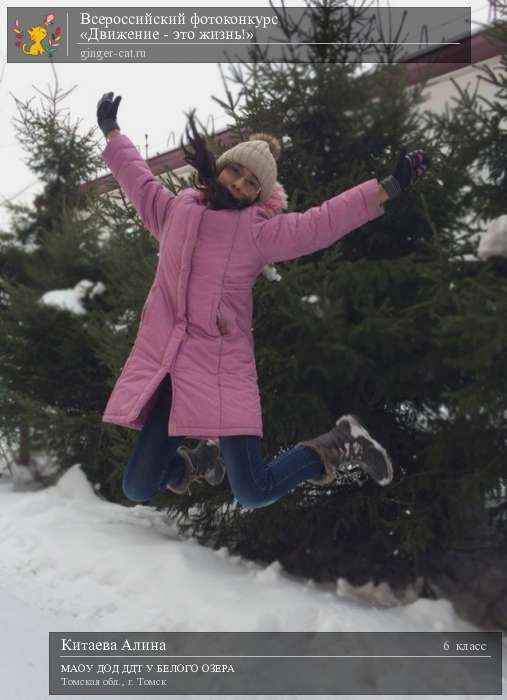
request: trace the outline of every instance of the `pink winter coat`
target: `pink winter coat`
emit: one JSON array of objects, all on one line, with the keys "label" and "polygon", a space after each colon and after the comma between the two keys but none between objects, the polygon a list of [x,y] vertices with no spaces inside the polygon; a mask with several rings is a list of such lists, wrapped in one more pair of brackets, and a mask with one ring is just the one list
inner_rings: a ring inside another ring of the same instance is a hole
[{"label": "pink winter coat", "polygon": [[136,210],[145,226],[159,242],[159,258],[154,280],[143,307],[135,342],[106,405],[102,421],[141,430],[155,399],[158,387],[166,374],[170,374],[172,398],[167,435],[200,438],[239,435],[263,435],[262,415],[252,330],[252,288],[266,264],[294,259],[328,247],[348,233],[384,213],[383,205],[378,203],[378,180],[370,179],[302,213],[279,213],[286,205],[286,195],[280,183],[276,183],[271,200],[263,204],[254,204],[242,210],[211,210],[203,204],[199,190],[187,188],[175,195],[155,177],[138,150],[126,135],[117,135],[109,141],[102,154],[104,161]]}]

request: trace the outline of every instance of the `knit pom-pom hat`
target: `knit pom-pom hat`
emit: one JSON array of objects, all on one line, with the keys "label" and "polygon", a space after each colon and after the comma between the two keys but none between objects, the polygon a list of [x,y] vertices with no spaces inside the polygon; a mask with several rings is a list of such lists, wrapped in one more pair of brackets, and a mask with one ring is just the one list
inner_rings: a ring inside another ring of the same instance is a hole
[{"label": "knit pom-pom hat", "polygon": [[249,169],[257,178],[262,186],[258,202],[265,202],[270,196],[277,179],[277,161],[281,152],[281,146],[279,140],[270,134],[262,132],[251,134],[248,140],[237,144],[220,155],[216,162],[219,171],[228,163],[233,162],[238,163]]}]

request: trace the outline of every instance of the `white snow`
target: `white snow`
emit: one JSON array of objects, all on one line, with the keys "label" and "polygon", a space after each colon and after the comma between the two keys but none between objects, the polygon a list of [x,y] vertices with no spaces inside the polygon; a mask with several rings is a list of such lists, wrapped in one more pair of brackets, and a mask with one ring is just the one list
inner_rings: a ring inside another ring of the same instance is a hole
[{"label": "white snow", "polygon": [[[48,631],[110,632],[233,631],[421,631],[479,631],[456,616],[450,601],[419,599],[415,590],[408,591],[402,600],[384,583],[353,588],[341,577],[335,587],[287,575],[277,560],[266,566],[230,555],[226,547],[216,551],[198,544],[195,539],[178,534],[177,526],[153,507],[138,505],[128,507],[103,500],[77,464],[69,469],[53,487],[31,491],[5,471],[0,479],[0,679],[3,700],[38,700],[48,697]],[[135,695],[141,699],[153,695]],[[273,696],[311,698],[307,696]]]},{"label": "white snow", "polygon": [[486,222],[486,228],[481,237],[478,251],[479,257],[485,260],[492,256],[507,256],[507,214]]},{"label": "white snow", "polygon": [[52,290],[43,294],[39,300],[41,304],[67,310],[77,315],[82,315],[86,313],[86,310],[82,304],[82,299],[87,296],[91,298],[97,294],[102,294],[106,289],[105,285],[101,282],[94,283],[86,279],[77,283],[74,288],[59,290]]},{"label": "white snow", "polygon": [[276,266],[273,264],[268,264],[263,267],[262,273],[267,280],[271,282],[277,281],[281,281],[282,278],[278,272]]}]

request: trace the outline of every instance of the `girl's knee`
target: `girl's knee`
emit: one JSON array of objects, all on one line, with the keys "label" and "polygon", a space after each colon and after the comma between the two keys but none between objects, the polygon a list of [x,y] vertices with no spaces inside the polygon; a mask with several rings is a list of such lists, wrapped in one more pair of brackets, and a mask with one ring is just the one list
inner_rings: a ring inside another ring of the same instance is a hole
[{"label": "girl's knee", "polygon": [[248,500],[250,499],[238,498],[236,495],[235,497],[240,506],[244,508],[256,508],[257,504],[255,502]]},{"label": "girl's knee", "polygon": [[236,478],[233,472],[229,471],[228,476],[231,489],[235,498],[242,507],[249,508],[259,508],[268,505],[276,500],[272,498],[262,486],[251,478],[247,478],[245,474],[241,474],[241,478]]},{"label": "girl's knee", "polygon": [[264,494],[257,491],[247,491],[243,489],[239,492],[233,489],[233,493],[235,498],[241,507],[250,508],[261,508],[271,504],[278,499],[269,499]]},{"label": "girl's knee", "polygon": [[259,495],[254,488],[251,487],[254,485],[244,480],[235,480],[229,472],[229,484],[234,497],[240,506],[247,508],[255,508],[259,500]]},{"label": "girl's knee", "polygon": [[258,436],[233,436],[220,438],[220,446],[223,458],[226,464],[229,484],[235,498],[242,508],[259,508],[271,504],[276,500],[269,493],[269,480],[266,475],[260,449],[260,440]]},{"label": "girl's knee", "polygon": [[136,488],[135,485],[124,479],[122,483],[122,489],[123,493],[130,501],[137,502],[144,502],[149,500],[153,497],[154,493],[149,493],[145,491],[141,488]]}]

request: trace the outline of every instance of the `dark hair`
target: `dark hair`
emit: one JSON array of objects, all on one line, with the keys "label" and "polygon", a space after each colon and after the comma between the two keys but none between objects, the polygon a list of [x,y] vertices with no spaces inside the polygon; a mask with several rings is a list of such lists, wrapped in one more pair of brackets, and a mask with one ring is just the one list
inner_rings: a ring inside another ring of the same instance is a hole
[{"label": "dark hair", "polygon": [[214,155],[209,149],[204,138],[197,131],[194,118],[195,108],[187,112],[188,122],[185,130],[187,139],[194,152],[187,149],[181,140],[180,144],[185,156],[184,160],[197,170],[198,183],[195,187],[204,194],[203,201],[212,209],[241,209],[252,204],[246,200],[240,200],[233,196],[229,190],[218,181],[219,171],[216,164],[216,159]]}]

